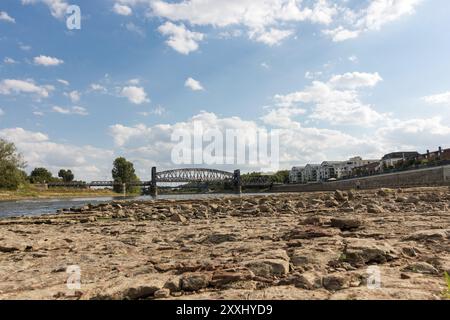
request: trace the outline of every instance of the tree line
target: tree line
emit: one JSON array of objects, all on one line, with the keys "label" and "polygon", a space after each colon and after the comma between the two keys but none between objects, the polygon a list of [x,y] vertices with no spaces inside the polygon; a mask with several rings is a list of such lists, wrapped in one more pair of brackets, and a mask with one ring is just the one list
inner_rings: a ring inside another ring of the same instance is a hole
[{"label": "tree line", "polygon": [[[0,189],[9,190],[17,190],[22,187],[32,184],[41,184],[53,182],[71,182],[75,181],[75,175],[71,170],[65,169],[59,170],[57,178],[46,168],[41,167],[35,168],[28,175],[25,169],[27,165],[22,156],[13,143],[0,138]],[[118,184],[114,186],[114,192],[123,193],[122,185],[140,181],[135,172],[133,163],[128,161],[124,157],[119,157],[113,161],[112,179]],[[127,184],[126,189],[126,193],[134,193],[139,192],[139,188],[133,187]]]}]

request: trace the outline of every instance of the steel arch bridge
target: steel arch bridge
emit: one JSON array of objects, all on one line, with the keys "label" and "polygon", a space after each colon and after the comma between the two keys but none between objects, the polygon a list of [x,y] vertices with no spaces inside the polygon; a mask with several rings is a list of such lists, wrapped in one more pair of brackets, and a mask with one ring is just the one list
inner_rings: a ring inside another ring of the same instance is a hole
[{"label": "steel arch bridge", "polygon": [[175,182],[179,183],[200,182],[222,182],[233,181],[235,178],[235,173],[212,169],[196,168],[188,168],[184,169],[178,169],[159,172],[156,173],[156,182],[163,182],[168,183]]}]

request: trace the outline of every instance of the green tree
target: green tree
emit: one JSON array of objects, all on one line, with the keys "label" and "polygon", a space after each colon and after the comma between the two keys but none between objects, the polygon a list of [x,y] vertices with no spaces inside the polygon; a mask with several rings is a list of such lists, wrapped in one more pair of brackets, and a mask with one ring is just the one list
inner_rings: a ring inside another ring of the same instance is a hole
[{"label": "green tree", "polygon": [[0,138],[0,188],[11,190],[16,190],[22,184],[26,182],[26,181],[21,170],[25,167],[25,162],[24,162],[21,154],[17,150],[14,144]]},{"label": "green tree", "polygon": [[51,172],[50,172],[45,168],[36,168],[31,172],[30,177],[30,182],[33,183],[46,183],[50,182],[54,179]]},{"label": "green tree", "polygon": [[58,174],[58,178],[59,177],[65,182],[72,182],[74,179],[74,175],[71,170],[67,170],[61,169]]},{"label": "green tree", "polygon": [[119,193],[123,193],[122,183],[127,184],[126,189],[126,193],[135,193],[139,192],[139,188],[128,185],[131,183],[140,181],[135,172],[134,165],[123,157],[120,157],[115,160],[113,164],[112,175],[114,182],[119,183],[114,186],[114,191]]}]

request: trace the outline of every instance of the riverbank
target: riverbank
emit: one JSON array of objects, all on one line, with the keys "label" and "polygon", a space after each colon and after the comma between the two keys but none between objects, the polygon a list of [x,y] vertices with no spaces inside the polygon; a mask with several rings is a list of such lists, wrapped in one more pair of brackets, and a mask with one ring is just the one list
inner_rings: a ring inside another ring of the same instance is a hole
[{"label": "riverbank", "polygon": [[10,201],[27,200],[44,199],[67,198],[102,197],[117,197],[122,195],[116,193],[111,190],[107,189],[74,189],[54,188],[46,190],[41,190],[31,185],[20,189],[16,191],[0,190],[0,201]]},{"label": "riverbank", "polygon": [[[89,205],[78,209],[61,211],[58,215],[13,218],[0,221],[0,299],[431,299],[443,299],[447,287],[443,272],[450,272],[450,188],[421,188],[400,190],[385,189],[362,191],[261,195],[190,200],[115,201],[109,204]],[[81,282],[78,288],[68,288],[66,284],[68,278],[77,280],[76,271],[81,271]]]}]

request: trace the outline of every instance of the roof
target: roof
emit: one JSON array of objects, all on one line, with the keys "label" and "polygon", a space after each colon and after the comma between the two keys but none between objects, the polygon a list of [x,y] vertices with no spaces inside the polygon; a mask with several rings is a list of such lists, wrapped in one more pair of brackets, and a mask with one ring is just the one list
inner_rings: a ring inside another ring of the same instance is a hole
[{"label": "roof", "polygon": [[394,159],[399,158],[406,158],[418,156],[420,154],[416,151],[407,151],[403,152],[395,152],[387,154],[384,156],[383,156],[382,160]]}]

